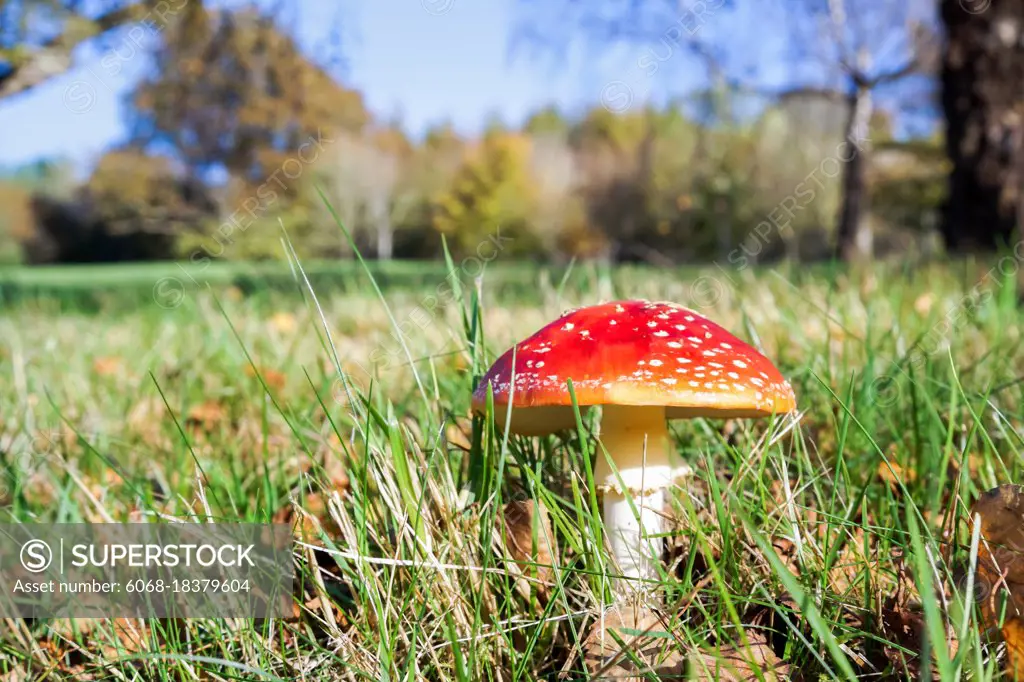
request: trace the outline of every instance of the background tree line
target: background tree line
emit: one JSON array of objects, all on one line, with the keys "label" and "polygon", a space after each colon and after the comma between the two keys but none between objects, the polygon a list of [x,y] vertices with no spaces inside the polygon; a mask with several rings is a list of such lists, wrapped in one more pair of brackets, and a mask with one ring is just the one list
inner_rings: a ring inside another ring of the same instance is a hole
[{"label": "background tree line", "polygon": [[[792,47],[783,60],[793,75],[782,89],[744,62],[734,37],[702,27],[744,11],[745,1],[707,0],[682,11],[669,0],[630,3],[523,0],[525,33],[533,44],[558,50],[579,33],[603,46],[618,41],[636,45],[653,84],[681,52],[707,70],[707,88],[664,104],[623,106],[613,97],[580,113],[544,108],[516,127],[494,120],[481,135],[468,139],[443,124],[412,140],[397,121],[378,120],[324,59],[310,60],[271,10],[215,8],[201,2],[115,3],[89,15],[73,0],[0,0],[0,98],[16,96],[66,72],[73,51],[83,40],[108,40],[117,56],[124,27],[140,21],[154,24],[153,68],[128,96],[128,139],[102,156],[82,181],[60,159],[11,170],[0,181],[0,260],[34,263],[115,261],[181,258],[268,259],[281,257],[279,225],[284,224],[302,257],[349,258],[351,249],[324,202],[329,202],[364,254],[381,259],[437,257],[442,236],[456,251],[470,252],[499,227],[512,256],[663,263],[871,257],[910,251],[992,249],[1012,244],[1020,227],[1024,156],[1024,6],[1014,0],[988,0],[984,11],[972,11],[969,0],[836,2],[809,0],[775,6]],[[944,117],[946,133],[897,134],[898,118],[923,113]],[[42,35],[25,27],[30,12],[47,12],[55,32]]]}]

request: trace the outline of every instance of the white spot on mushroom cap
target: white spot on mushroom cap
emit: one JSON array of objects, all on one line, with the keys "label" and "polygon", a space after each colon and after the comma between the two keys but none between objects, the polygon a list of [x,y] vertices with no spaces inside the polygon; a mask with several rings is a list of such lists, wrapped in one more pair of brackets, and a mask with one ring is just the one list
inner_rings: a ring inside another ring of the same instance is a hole
[{"label": "white spot on mushroom cap", "polygon": [[567,322],[562,328],[562,330],[567,331],[571,331],[575,326],[572,322]]},{"label": "white spot on mushroom cap", "polygon": [[649,364],[652,366],[656,366],[654,367],[660,366],[663,364],[661,360],[656,359],[652,359]]}]

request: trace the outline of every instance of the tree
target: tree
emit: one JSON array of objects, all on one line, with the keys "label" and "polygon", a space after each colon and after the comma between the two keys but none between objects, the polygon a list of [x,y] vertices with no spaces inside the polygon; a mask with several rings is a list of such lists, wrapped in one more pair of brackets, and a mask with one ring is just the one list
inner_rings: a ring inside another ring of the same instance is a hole
[{"label": "tree", "polygon": [[108,36],[116,29],[140,21],[156,25],[167,23],[189,0],[153,0],[120,2],[105,0],[90,3],[83,0],[0,0],[0,99],[24,93],[66,73],[74,66],[73,51],[87,41]]},{"label": "tree", "polygon": [[156,243],[154,255],[171,253],[170,244],[187,226],[209,218],[216,213],[217,206],[204,185],[191,178],[184,177],[176,170],[172,161],[167,157],[148,155],[135,147],[110,150],[98,161],[80,196],[80,200],[95,219],[103,223],[107,232],[116,235],[151,235]]},{"label": "tree", "polygon": [[211,219],[217,207],[205,186],[176,172],[171,161],[163,157],[149,156],[136,148],[114,149],[101,158],[86,183],[70,197],[57,197],[36,193],[31,200],[35,229],[24,240],[27,259],[31,262],[103,262],[165,259],[175,256],[175,241],[187,226]]},{"label": "tree", "polygon": [[841,200],[837,224],[835,253],[840,260],[852,260],[870,256],[872,252],[872,234],[865,221],[868,205],[867,172],[870,146],[869,127],[876,108],[876,93],[917,75],[926,75],[933,65],[936,48],[931,23],[931,3],[914,0],[876,0],[870,3],[853,3],[849,0],[808,0],[802,22],[798,13],[790,25],[799,30],[790,43],[799,62],[817,54],[821,61],[823,78],[813,78],[802,90],[818,91],[821,95],[846,103],[846,119],[843,127],[842,148],[835,151],[842,163]]},{"label": "tree", "polygon": [[[143,149],[158,149],[180,162],[188,178],[217,183],[222,206],[220,219],[203,222],[181,243],[189,258],[221,257],[227,246],[250,257],[265,258],[281,255],[276,217],[286,213],[295,223],[296,234],[310,231],[314,202],[301,194],[315,194],[309,176],[341,134],[360,134],[370,119],[359,92],[343,87],[324,66],[308,58],[272,14],[258,10],[212,10],[200,3],[187,5],[161,34],[152,74],[131,93],[131,143]],[[331,255],[347,251],[347,247],[330,248]],[[334,245],[341,245],[341,236],[334,232]],[[247,232],[252,225],[264,228]]]},{"label": "tree", "polygon": [[[842,197],[836,228],[835,252],[840,258],[849,259],[870,253],[870,234],[862,220],[866,210],[866,132],[875,106],[874,95],[881,90],[894,97],[896,84],[927,72],[934,49],[931,9],[929,0],[876,0],[854,3],[849,0],[806,0],[769,5],[762,0],[703,0],[680,3],[675,0],[638,0],[630,3],[563,0],[542,10],[538,0],[520,0],[532,10],[526,28],[541,41],[566,46],[572,37],[564,32],[564,26],[576,27],[603,49],[617,41],[646,48],[636,61],[643,81],[687,63],[686,56],[705,67],[717,121],[734,124],[734,113],[722,100],[725,93],[753,93],[774,101],[797,93],[845,102],[847,113],[841,136],[850,146],[843,155]],[[716,31],[712,25],[753,17],[766,22],[764,14],[773,9],[780,15],[770,23],[789,32],[785,44],[789,46],[789,72],[785,87],[768,87],[767,82],[777,83],[777,59],[761,59],[749,41],[758,28],[746,24],[745,31]],[[547,13],[560,10],[564,13],[556,21]],[[633,84],[630,102],[641,86]]]},{"label": "tree", "polygon": [[321,167],[326,196],[332,207],[348,228],[355,232],[372,234],[374,238],[375,254],[378,259],[387,260],[393,257],[395,225],[403,221],[411,210],[415,197],[405,178],[411,147],[398,129],[386,128],[360,136],[343,134],[331,148]]},{"label": "tree", "polygon": [[[222,168],[232,177],[252,187],[261,184],[311,139],[319,145],[335,131],[359,132],[370,119],[360,93],[343,87],[322,67],[305,56],[292,37],[283,32],[273,16],[250,9],[241,11],[211,10],[198,3],[183,9],[180,16],[162,33],[153,76],[142,82],[133,94],[133,141],[141,145],[157,144],[174,152],[194,175]],[[316,149],[297,161],[306,165]]]},{"label": "tree", "polygon": [[509,253],[526,254],[535,253],[538,245],[537,235],[531,231],[531,219],[536,210],[537,190],[535,179],[530,175],[531,142],[528,138],[517,133],[495,133],[486,136],[468,153],[449,185],[433,201],[434,216],[433,223],[436,230],[447,237],[458,254],[472,254],[496,236],[512,240]]},{"label": "tree", "polygon": [[27,252],[29,246],[36,244],[41,236],[35,210],[40,199],[57,202],[68,202],[74,199],[76,188],[73,165],[70,161],[41,159],[0,174],[0,263],[11,263],[31,259],[31,254]]},{"label": "tree", "polygon": [[953,165],[948,180],[948,196],[942,212],[940,229],[948,251],[991,250],[1010,245],[1023,236],[1018,232],[1024,223],[1024,120],[1024,5],[1018,0],[994,0],[983,2],[966,2],[962,0],[942,0],[940,14],[948,36],[941,71],[942,106],[946,124],[946,151]]},{"label": "tree", "polygon": [[17,263],[21,261],[21,246],[35,231],[30,201],[32,196],[26,189],[6,180],[0,180],[0,265],[8,265]]},{"label": "tree", "polygon": [[406,209],[403,213],[401,229],[396,232],[396,254],[409,258],[435,258],[441,254],[441,235],[434,223],[437,206],[436,200],[451,187],[466,158],[468,142],[458,134],[449,122],[433,125],[426,132],[423,141],[412,149],[407,159],[400,188]]},{"label": "tree", "polygon": [[[205,0],[0,0],[0,100],[27,92],[65,74],[76,66],[74,52],[87,43],[96,44],[107,52],[98,66],[101,72],[116,73],[126,54],[134,55],[147,49],[149,38],[164,31],[179,20],[181,16],[203,5]],[[334,26],[329,22],[325,27],[329,32],[317,50],[322,60],[336,62],[339,58],[336,47],[339,43]]]},{"label": "tree", "polygon": [[[558,119],[549,118],[544,124],[531,126],[529,122],[524,128],[535,131],[530,136],[530,149],[529,171],[536,187],[533,227],[547,251],[554,250],[565,236],[584,230],[585,209],[579,193],[580,175],[574,152],[568,143],[568,126],[558,126]],[[537,123],[539,118],[533,117],[533,122]]]},{"label": "tree", "polygon": [[376,236],[376,255],[378,259],[389,260],[394,256],[394,232],[411,214],[420,198],[409,176],[409,167],[413,152],[413,147],[398,125],[395,124],[375,130],[371,135],[372,143],[379,156],[379,166],[373,176],[369,216]]},{"label": "tree", "polygon": [[582,194],[586,205],[588,223],[603,235],[606,248],[605,258],[609,260],[656,261],[667,258],[654,249],[645,237],[650,234],[652,223],[650,212],[652,161],[654,157],[656,131],[656,113],[652,110],[615,114],[602,107],[589,110],[587,116],[573,129],[570,139],[575,150],[580,176]]},{"label": "tree", "polygon": [[523,126],[523,132],[533,135],[567,135],[572,125],[555,105],[549,105],[530,115],[526,120]]}]

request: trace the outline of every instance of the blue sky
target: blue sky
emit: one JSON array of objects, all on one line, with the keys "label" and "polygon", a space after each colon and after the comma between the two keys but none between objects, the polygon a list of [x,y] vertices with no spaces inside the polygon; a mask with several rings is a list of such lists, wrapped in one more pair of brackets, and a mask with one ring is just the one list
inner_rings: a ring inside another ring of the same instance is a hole
[{"label": "blue sky", "polygon": [[[513,123],[549,102],[571,109],[606,98],[610,104],[636,105],[655,92],[660,99],[701,85],[703,69],[682,57],[679,50],[657,48],[666,60],[653,78],[639,64],[650,48],[626,47],[601,51],[600,56],[577,45],[568,50],[564,61],[541,60],[524,51],[510,51],[519,0],[292,0],[293,14],[284,15],[307,51],[314,54],[324,45],[327,27],[341,25],[346,84],[361,89],[372,111],[383,117],[399,116],[409,133],[418,134],[431,123],[449,119],[463,132],[478,131],[494,113]],[[121,98],[148,66],[144,51],[136,47],[129,31],[123,31],[102,48],[87,45],[76,54],[76,68],[65,76],[0,105],[0,165],[9,167],[41,158],[67,156],[84,172],[105,149],[125,136]],[[717,31],[746,45],[744,59],[763,65],[777,62],[780,44],[757,22],[726,16],[724,8],[698,29],[714,38]],[[753,34],[742,35],[743,26]]]}]

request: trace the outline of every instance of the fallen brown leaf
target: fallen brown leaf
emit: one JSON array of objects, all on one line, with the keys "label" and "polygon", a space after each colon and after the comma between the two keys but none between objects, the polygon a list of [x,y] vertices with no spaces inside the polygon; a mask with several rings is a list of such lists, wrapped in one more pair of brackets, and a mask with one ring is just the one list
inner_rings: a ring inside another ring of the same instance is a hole
[{"label": "fallen brown leaf", "polygon": [[133,404],[126,417],[126,424],[130,432],[137,435],[148,445],[155,448],[170,448],[172,444],[162,431],[163,425],[166,424],[165,415],[166,408],[160,397],[144,397]]},{"label": "fallen brown leaf", "polygon": [[990,490],[981,495],[971,509],[971,520],[980,519],[982,541],[979,548],[975,583],[983,624],[989,628],[998,629],[1007,645],[1007,671],[1018,679],[1024,676],[1024,486],[1006,484]]},{"label": "fallen brown leaf", "polygon": [[786,538],[776,537],[772,539],[772,545],[779,557],[790,571],[795,575],[800,576],[799,558],[797,552],[797,548],[794,542]]},{"label": "fallen brown leaf", "polygon": [[254,377],[260,376],[268,387],[282,389],[286,383],[286,375],[278,371],[271,368],[255,368],[251,364],[245,366],[245,372],[247,376]]},{"label": "fallen brown leaf", "polygon": [[[982,542],[979,552],[978,571],[1000,583],[1004,580],[1012,593],[1019,591],[1024,596],[1024,495],[1024,487],[1016,485],[1002,485],[981,495],[971,509],[971,518],[980,517]],[[1022,615],[1019,608],[1016,615]]]},{"label": "fallen brown leaf", "polygon": [[917,298],[914,303],[914,310],[920,315],[925,315],[932,310],[934,302],[934,296],[928,291]]},{"label": "fallen brown leaf", "polygon": [[920,667],[920,656],[913,654],[908,654],[904,651],[921,652],[925,629],[923,610],[911,608],[904,594],[899,591],[897,593],[884,599],[882,606],[882,632],[891,643],[899,646],[884,644],[882,648],[886,658],[895,669],[907,673],[916,679],[919,675]]},{"label": "fallen brown leaf", "polygon": [[270,319],[270,323],[273,328],[280,332],[289,333],[295,330],[297,325],[295,316],[291,313],[286,311],[278,311]]},{"label": "fallen brown leaf", "polygon": [[109,376],[117,374],[121,368],[123,360],[119,357],[114,356],[112,357],[104,357],[96,358],[93,362],[93,370],[98,374],[102,376]]},{"label": "fallen brown leaf", "polygon": [[1010,618],[1004,624],[1001,630],[1002,635],[1007,647],[1007,656],[1006,671],[1011,679],[1018,680],[1024,679],[1024,622],[1019,618]]},{"label": "fallen brown leaf", "polygon": [[195,427],[200,427],[205,430],[208,431],[221,424],[227,419],[227,411],[224,406],[214,400],[208,400],[191,408],[186,419],[186,424]]},{"label": "fallen brown leaf", "polygon": [[[919,592],[916,576],[907,563],[907,557],[902,549],[894,549],[890,556],[896,568],[896,582],[890,589],[890,595],[884,598],[881,605],[881,630],[887,641],[882,644],[882,653],[893,667],[910,679],[921,679],[922,658],[920,653],[926,649],[924,639],[927,635],[922,601],[927,598],[942,603],[948,592],[944,587],[932,594],[923,594]],[[951,656],[955,656],[958,649],[959,643],[952,628],[947,628],[945,645]],[[933,678],[938,679],[936,669],[933,664]]]},{"label": "fallen brown leaf", "polygon": [[757,680],[791,680],[792,672],[790,666],[779,658],[769,645],[765,636],[761,632],[747,629],[745,633],[747,644],[738,646],[730,645],[723,645],[713,649],[703,650],[691,659],[691,680],[710,680],[733,682],[745,682]]},{"label": "fallen brown leaf", "polygon": [[657,613],[648,608],[620,605],[609,609],[596,620],[583,648],[584,664],[594,680],[615,680],[619,682],[641,682],[652,674],[669,679],[682,679],[686,666],[685,658],[678,652],[675,642]]},{"label": "fallen brown leaf", "polygon": [[900,491],[900,482],[904,485],[910,484],[916,480],[916,473],[914,470],[906,469],[897,463],[890,460],[891,461],[880,461],[877,468],[877,474],[882,481],[887,483],[894,492]]},{"label": "fallen brown leaf", "polygon": [[329,510],[325,494],[310,492],[305,495],[302,505],[302,509],[296,509],[295,505],[291,503],[286,504],[275,513],[273,520],[276,524],[291,524],[294,537],[301,542],[319,544],[321,530],[329,536],[337,537],[341,532]]},{"label": "fallen brown leaf", "polygon": [[445,433],[446,439],[449,445],[467,452],[473,447],[471,443],[472,425],[469,419],[463,418],[458,418],[453,422],[448,423]]},{"label": "fallen brown leaf", "polygon": [[518,565],[519,571],[533,580],[517,580],[517,590],[528,598],[532,587],[539,597],[546,599],[554,578],[553,567],[557,560],[557,549],[553,541],[554,537],[548,512],[542,503],[531,500],[512,501],[505,505],[503,513],[503,528],[507,547],[512,558]]},{"label": "fallen brown leaf", "polygon": [[972,478],[976,477],[984,463],[983,455],[973,452],[968,454],[960,460],[951,459],[948,468],[948,477],[953,480],[959,477],[964,461],[966,461],[968,472]]}]

